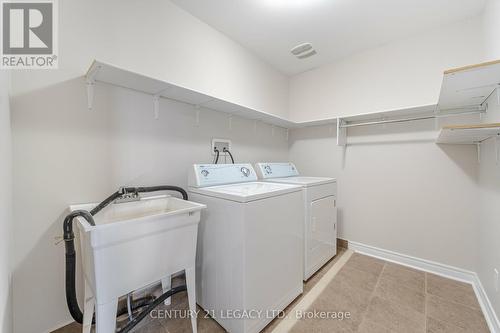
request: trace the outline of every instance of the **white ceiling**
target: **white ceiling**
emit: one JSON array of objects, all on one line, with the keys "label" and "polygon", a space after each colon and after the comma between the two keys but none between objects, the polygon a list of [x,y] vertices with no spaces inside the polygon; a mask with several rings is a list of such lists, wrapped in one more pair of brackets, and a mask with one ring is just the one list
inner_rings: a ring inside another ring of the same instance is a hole
[{"label": "white ceiling", "polygon": [[[176,4],[245,47],[281,71],[287,74],[296,74],[346,56],[353,53],[379,45],[422,31],[468,18],[480,14],[485,4],[485,0],[171,0]],[[299,60],[290,54],[290,49],[302,42],[310,42],[319,54],[307,59]]]}]

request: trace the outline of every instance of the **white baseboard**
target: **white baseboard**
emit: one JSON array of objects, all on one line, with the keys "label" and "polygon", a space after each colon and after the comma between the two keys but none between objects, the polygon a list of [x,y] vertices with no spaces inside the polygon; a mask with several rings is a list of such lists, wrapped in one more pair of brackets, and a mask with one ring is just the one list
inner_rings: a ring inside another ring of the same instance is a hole
[{"label": "white baseboard", "polygon": [[350,241],[348,243],[348,247],[356,252],[379,258],[388,261],[396,263],[439,275],[471,284],[474,280],[473,278],[474,272],[465,270],[451,266],[407,255],[359,243]]},{"label": "white baseboard", "polygon": [[500,333],[500,322],[482,285],[477,273],[470,271],[447,265],[428,260],[423,259],[375,247],[352,241],[348,241],[348,248],[360,253],[387,261],[410,267],[463,282],[471,284],[473,288],[491,332],[496,333]]},{"label": "white baseboard", "polygon": [[491,303],[481,282],[477,274],[474,272],[474,282],[472,283],[474,290],[486,319],[491,332],[497,333],[500,332],[500,322],[495,311],[494,310]]}]

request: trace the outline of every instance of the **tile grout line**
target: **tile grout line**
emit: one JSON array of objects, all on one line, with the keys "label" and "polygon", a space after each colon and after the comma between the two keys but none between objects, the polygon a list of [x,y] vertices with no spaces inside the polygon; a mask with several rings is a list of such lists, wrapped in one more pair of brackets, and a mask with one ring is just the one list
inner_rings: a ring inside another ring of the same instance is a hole
[{"label": "tile grout line", "polygon": [[481,309],[481,308],[474,307],[458,302],[452,300],[436,295],[429,293],[430,296],[434,297],[452,304],[462,306],[474,311],[474,312],[478,312],[482,314],[484,318],[484,315]]},{"label": "tile grout line", "polygon": [[[484,318],[484,314],[480,306],[479,301],[477,297],[474,292],[474,296],[477,302],[478,302],[478,306],[476,307],[456,301],[437,295],[431,293],[427,293],[427,287],[426,289],[426,296],[427,294],[429,295],[440,299],[453,304],[462,306],[466,307],[471,310],[477,311],[482,313],[482,314]],[[433,274],[431,273],[427,273],[426,271],[426,278],[425,283],[426,281],[426,288],[427,286],[427,278],[428,274]]]},{"label": "tile grout line", "polygon": [[[486,321],[486,320],[482,311],[478,311],[477,309],[474,309],[460,303],[453,302],[439,296],[434,295],[432,294],[428,294],[430,295],[446,302],[452,303],[452,304],[466,307],[470,310],[472,310],[481,314],[482,318]],[[451,322],[445,319],[433,317],[434,316],[428,316],[434,320],[444,324],[453,326],[463,330],[466,330],[467,328],[458,325],[454,322]],[[486,322],[486,327],[489,331],[489,328]]]},{"label": "tile grout line", "polygon": [[371,302],[373,299],[376,293],[377,288],[381,279],[383,273],[387,264],[387,263],[385,260],[382,269],[379,274],[377,278],[377,280],[373,290],[370,295],[370,298],[369,298],[367,307],[364,313],[361,321],[358,327],[357,326],[357,331],[359,331],[359,327],[362,325],[366,318]]},{"label": "tile grout line", "polygon": [[[400,266],[405,270],[412,271],[416,271],[424,273],[424,290],[423,294],[424,298],[424,313],[417,311],[423,315],[424,324],[423,327],[425,333],[427,329],[426,320],[426,290],[426,272],[411,267],[407,267],[402,265],[397,264],[396,265]],[[383,260],[386,262],[385,263],[377,281],[375,289],[373,294],[371,298],[376,297],[376,290],[382,279],[383,274],[389,264],[395,264],[392,262]],[[389,299],[383,296],[384,295],[377,296],[394,304],[398,304],[398,302]],[[408,290],[415,291],[421,293],[421,289],[419,290],[406,286],[400,286],[403,288]],[[392,332],[392,330],[384,325],[378,325],[385,328]],[[384,277],[391,280],[394,279],[389,276]],[[398,282],[398,278],[393,281]]]},{"label": "tile grout line", "polygon": [[271,332],[272,333],[289,332],[298,321],[298,317],[288,316],[294,313],[301,311],[306,311],[321,294],[349,259],[354,252],[351,250],[346,250],[336,263],[329,269],[306,295],[290,310],[289,314],[282,320],[279,323]]},{"label": "tile grout line", "polygon": [[453,328],[455,328],[459,330],[464,330],[467,328],[464,328],[448,321],[442,319],[438,319],[433,317],[429,317],[431,318],[435,321],[436,321],[442,324],[447,325],[453,326]]},{"label": "tile grout line", "polygon": [[[486,318],[481,308],[475,308],[465,304],[458,302],[430,293],[427,292],[427,278],[430,273],[426,272],[425,287],[425,293],[426,301],[425,305],[426,323],[426,330],[427,328],[427,318],[431,318],[436,321],[443,324],[450,325],[457,328],[462,329],[462,330],[467,328],[465,328],[457,325],[453,322],[448,321],[441,318],[437,318],[433,316],[428,316],[427,311],[427,301],[430,296],[449,303],[467,308],[472,311],[480,313],[483,319],[486,321]],[[486,327],[488,327],[487,323],[486,322]]]},{"label": "tile grout line", "polygon": [[[299,295],[296,299],[291,302],[294,304],[289,304],[284,311],[286,315],[289,315],[296,305],[315,287],[317,283],[319,283],[326,273],[328,273],[344,254],[349,250],[346,248],[337,248],[337,254],[320,268],[313,274],[309,278],[304,284],[303,294]],[[282,320],[283,319],[275,318],[260,332],[270,333],[279,325]],[[311,284],[309,290],[307,292],[305,288],[307,284]],[[325,268],[331,264],[330,268]],[[317,281],[313,282],[316,277]],[[276,323],[273,322],[276,321]]]}]

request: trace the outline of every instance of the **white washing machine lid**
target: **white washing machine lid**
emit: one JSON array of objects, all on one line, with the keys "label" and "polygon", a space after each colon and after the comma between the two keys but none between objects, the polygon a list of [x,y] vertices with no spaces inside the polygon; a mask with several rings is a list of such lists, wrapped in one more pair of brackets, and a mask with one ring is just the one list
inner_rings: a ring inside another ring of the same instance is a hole
[{"label": "white washing machine lid", "polygon": [[266,182],[274,182],[278,183],[291,184],[300,185],[304,187],[314,186],[332,183],[336,182],[336,178],[318,177],[311,177],[297,176],[295,177],[272,178],[266,179]]},{"label": "white washing machine lid", "polygon": [[249,182],[245,183],[241,183],[198,188],[192,187],[188,188],[190,192],[233,201],[244,203],[267,198],[286,194],[301,191],[301,186],[289,184],[282,184],[266,182]]}]

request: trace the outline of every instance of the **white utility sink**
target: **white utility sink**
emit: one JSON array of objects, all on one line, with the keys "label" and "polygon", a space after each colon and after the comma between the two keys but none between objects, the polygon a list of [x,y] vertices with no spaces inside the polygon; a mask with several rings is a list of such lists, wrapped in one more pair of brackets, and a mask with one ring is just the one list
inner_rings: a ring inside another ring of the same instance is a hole
[{"label": "white utility sink", "polygon": [[[115,331],[116,306],[118,298],[180,271],[185,270],[188,276],[192,272],[194,277],[198,224],[200,220],[200,211],[207,206],[165,195],[140,199],[136,201],[109,205],[95,216],[95,226],[90,225],[82,216],[77,218],[82,250],[83,268],[86,288],[85,295],[86,303],[90,300],[96,307],[96,325],[97,333]],[[71,211],[80,210],[89,211],[98,204],[70,205]],[[189,298],[194,295],[189,282],[190,277],[187,276]],[[85,312],[93,310],[93,306],[85,305]]]}]

